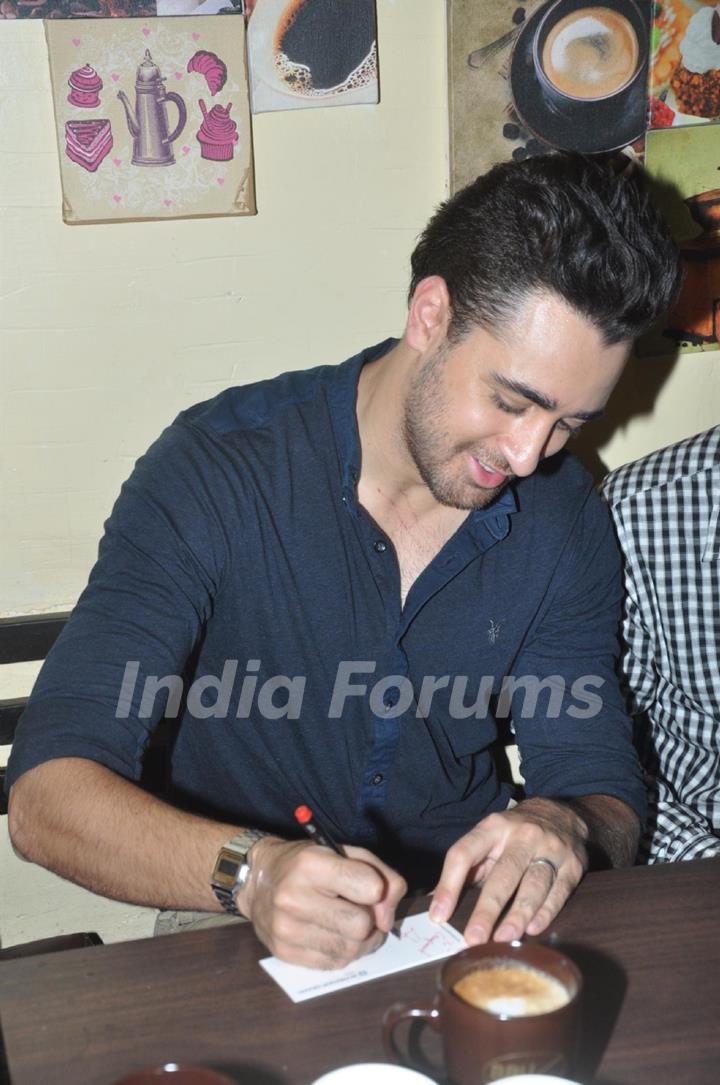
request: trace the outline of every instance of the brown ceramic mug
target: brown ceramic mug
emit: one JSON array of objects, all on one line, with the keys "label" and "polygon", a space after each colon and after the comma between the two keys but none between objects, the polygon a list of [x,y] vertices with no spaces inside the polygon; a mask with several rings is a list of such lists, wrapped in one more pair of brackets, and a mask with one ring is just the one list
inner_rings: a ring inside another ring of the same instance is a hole
[{"label": "brown ceramic mug", "polygon": [[[388,1009],[384,1019],[384,1044],[387,1057],[394,1062],[409,1062],[397,1048],[394,1032],[401,1020],[425,1019],[441,1035],[445,1068],[452,1085],[483,1085],[516,1074],[565,1074],[573,1071],[578,1024],[578,1008],[582,979],[576,965],[561,953],[536,943],[513,942],[508,944],[494,943],[472,947],[447,960],[440,969],[436,994],[431,1004],[418,1006],[398,1004]],[[417,1067],[428,1073],[429,1067]]]}]

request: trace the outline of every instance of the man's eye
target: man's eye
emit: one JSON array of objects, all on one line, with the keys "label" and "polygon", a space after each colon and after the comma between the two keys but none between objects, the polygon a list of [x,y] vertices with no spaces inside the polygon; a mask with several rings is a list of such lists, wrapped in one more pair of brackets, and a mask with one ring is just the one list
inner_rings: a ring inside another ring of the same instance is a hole
[{"label": "man's eye", "polygon": [[495,406],[502,411],[509,414],[518,415],[522,414],[525,408],[509,404],[494,392],[492,399]]},{"label": "man's eye", "polygon": [[567,433],[572,437],[579,435],[582,429],[582,424],[574,426],[563,420],[561,420],[557,423],[557,427]]}]

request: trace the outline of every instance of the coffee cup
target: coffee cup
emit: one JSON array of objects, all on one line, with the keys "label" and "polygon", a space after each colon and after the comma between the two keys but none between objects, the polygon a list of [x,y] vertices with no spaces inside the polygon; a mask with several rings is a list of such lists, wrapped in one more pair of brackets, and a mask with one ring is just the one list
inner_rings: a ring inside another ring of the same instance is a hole
[{"label": "coffee cup", "polygon": [[642,14],[633,0],[601,0],[597,5],[584,0],[555,0],[539,19],[532,41],[532,56],[535,73],[546,100],[564,112],[577,112],[587,108],[617,107],[617,99],[641,78],[647,54],[647,30]]},{"label": "coffee cup", "polygon": [[[396,1004],[385,1013],[383,1037],[387,1057],[395,1062],[408,1063],[396,1045],[395,1032],[399,1022],[422,1019],[440,1034],[446,1073],[455,1085],[479,1085],[520,1074],[563,1075],[572,1071],[575,1055],[582,976],[574,963],[561,953],[536,943],[513,942],[508,944],[493,943],[472,947],[447,960],[439,971],[435,997],[429,1005]],[[437,1073],[427,1067],[419,1067],[426,1072]]]}]

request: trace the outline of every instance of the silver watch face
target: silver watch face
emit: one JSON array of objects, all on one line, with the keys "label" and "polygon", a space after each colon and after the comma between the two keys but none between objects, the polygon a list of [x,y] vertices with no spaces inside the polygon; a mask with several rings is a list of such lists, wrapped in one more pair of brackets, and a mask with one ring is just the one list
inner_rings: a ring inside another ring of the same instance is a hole
[{"label": "silver watch face", "polygon": [[237,858],[230,859],[221,854],[216,867],[216,875],[226,876],[235,879],[239,868],[242,864]]},{"label": "silver watch face", "polygon": [[267,834],[259,830],[247,830],[238,834],[219,849],[212,876],[212,886],[222,892],[231,894],[244,885],[250,875],[250,867],[247,861],[247,856],[254,844]]}]

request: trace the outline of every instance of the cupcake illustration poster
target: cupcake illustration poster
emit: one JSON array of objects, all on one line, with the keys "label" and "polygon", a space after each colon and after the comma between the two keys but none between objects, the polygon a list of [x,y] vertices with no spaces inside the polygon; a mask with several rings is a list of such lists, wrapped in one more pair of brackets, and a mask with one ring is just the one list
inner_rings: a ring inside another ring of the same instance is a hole
[{"label": "cupcake illustration poster", "polygon": [[45,23],[49,55],[63,196],[63,220],[69,224],[255,214],[255,201],[244,19],[219,15],[212,19],[174,18],[50,21]]}]

